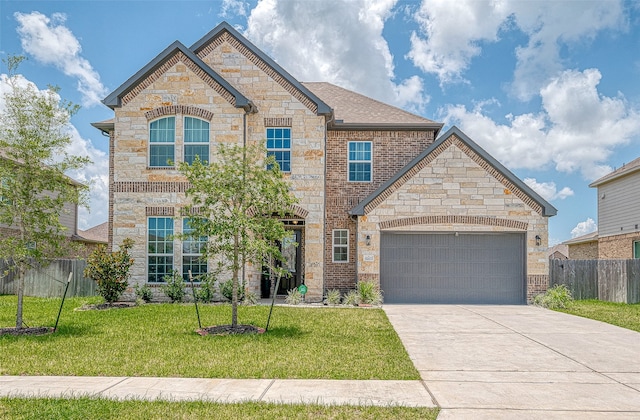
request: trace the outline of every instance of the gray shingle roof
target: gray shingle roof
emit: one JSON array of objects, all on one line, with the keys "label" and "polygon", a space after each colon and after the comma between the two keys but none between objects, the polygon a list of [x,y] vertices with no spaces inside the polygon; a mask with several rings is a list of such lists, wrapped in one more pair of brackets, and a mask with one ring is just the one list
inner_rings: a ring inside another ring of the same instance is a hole
[{"label": "gray shingle roof", "polygon": [[331,107],[334,111],[336,126],[353,124],[374,126],[378,125],[413,126],[423,126],[427,128],[435,128],[439,130],[442,126],[441,124],[363,95],[326,82],[303,82],[302,84]]},{"label": "gray shingle roof", "polygon": [[640,171],[640,157],[639,157],[608,174],[600,178],[593,182],[588,186],[592,187],[596,187],[600,185],[613,180],[634,172]]}]

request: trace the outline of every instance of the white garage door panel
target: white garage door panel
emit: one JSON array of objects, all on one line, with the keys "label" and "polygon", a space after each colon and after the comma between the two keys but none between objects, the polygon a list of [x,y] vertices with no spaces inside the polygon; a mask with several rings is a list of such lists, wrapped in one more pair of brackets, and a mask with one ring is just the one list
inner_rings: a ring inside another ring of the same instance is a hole
[{"label": "white garage door panel", "polygon": [[500,233],[465,234],[461,233],[457,236],[452,233],[404,233],[383,232],[381,242],[381,286],[387,303],[463,303],[518,304],[525,303],[525,269],[524,234]]}]

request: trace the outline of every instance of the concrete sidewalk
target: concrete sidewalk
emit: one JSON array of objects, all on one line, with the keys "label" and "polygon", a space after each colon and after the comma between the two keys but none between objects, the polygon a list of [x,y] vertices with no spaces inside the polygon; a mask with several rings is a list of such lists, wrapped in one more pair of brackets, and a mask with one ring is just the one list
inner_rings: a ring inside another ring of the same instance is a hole
[{"label": "concrete sidewalk", "polygon": [[421,381],[365,380],[305,380],[283,379],[223,379],[189,378],[126,377],[26,376],[0,376],[0,396],[49,397],[72,397],[87,396],[119,399],[167,400],[171,401],[192,400],[204,400],[229,403],[252,401],[298,404],[305,403],[388,406],[435,407],[435,404]]},{"label": "concrete sidewalk", "polygon": [[597,419],[640,419],[640,333],[588,319],[530,306],[384,305],[384,309],[430,392],[442,410],[438,419]]}]

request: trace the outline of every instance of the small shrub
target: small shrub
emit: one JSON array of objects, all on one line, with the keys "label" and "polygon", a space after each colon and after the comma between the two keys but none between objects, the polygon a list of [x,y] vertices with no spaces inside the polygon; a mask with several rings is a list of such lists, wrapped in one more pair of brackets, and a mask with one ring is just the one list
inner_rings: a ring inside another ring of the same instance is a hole
[{"label": "small shrub", "polygon": [[245,290],[244,295],[242,302],[245,305],[255,305],[258,303],[258,299],[257,294],[251,291],[247,290]]},{"label": "small shrub", "polygon": [[144,303],[148,303],[152,300],[153,294],[152,289],[146,284],[140,287],[137,283],[134,287],[135,293],[137,297],[137,298],[141,299]]},{"label": "small shrub", "polygon": [[302,294],[300,292],[297,288],[293,288],[295,289],[292,289],[287,292],[287,296],[285,299],[285,303],[292,305],[297,305],[301,303],[303,298]]},{"label": "small shrub", "polygon": [[[232,301],[233,281],[232,279],[227,280],[227,281],[219,283],[219,289],[221,296],[222,296],[229,301]],[[244,295],[245,285],[243,281],[241,286],[239,284],[238,293],[238,301],[242,301],[244,299]]]},{"label": "small shrub", "polygon": [[557,285],[548,289],[544,294],[540,294],[534,297],[533,304],[539,306],[551,309],[565,309],[570,306],[573,300],[570,291],[566,285]]},{"label": "small shrub", "polygon": [[185,295],[185,284],[184,280],[182,276],[178,271],[174,270],[171,275],[166,275],[163,279],[165,283],[162,287],[162,291],[171,299],[172,303],[178,302],[182,302]]},{"label": "small shrub", "polygon": [[344,295],[343,300],[343,304],[351,306],[357,306],[360,302],[360,297],[356,290],[350,290]]},{"label": "small shrub", "polygon": [[200,287],[195,290],[195,295],[198,300],[206,303],[214,301],[215,289],[215,285],[216,279],[213,275],[207,274],[201,277]]},{"label": "small shrub", "polygon": [[336,289],[330,289],[332,290],[327,290],[327,292],[325,296],[325,303],[329,305],[339,305],[341,302],[341,296],[342,298],[340,291]]},{"label": "small shrub", "polygon": [[128,286],[129,270],[134,261],[129,252],[135,242],[127,237],[120,246],[118,251],[108,253],[105,246],[100,246],[88,257],[86,267],[84,271],[84,276],[97,282],[97,290],[100,296],[102,296],[106,302],[111,303],[117,301],[124,292]]},{"label": "small shrub", "polygon": [[371,282],[366,281],[362,281],[357,283],[357,293],[359,297],[359,303],[374,305],[378,305],[382,304],[383,299],[382,294],[378,286]]}]

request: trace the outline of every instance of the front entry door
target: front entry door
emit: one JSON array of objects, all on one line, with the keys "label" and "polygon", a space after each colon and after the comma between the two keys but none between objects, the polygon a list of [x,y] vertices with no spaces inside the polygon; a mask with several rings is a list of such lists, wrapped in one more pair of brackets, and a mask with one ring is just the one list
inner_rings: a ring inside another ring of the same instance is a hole
[{"label": "front entry door", "polygon": [[279,287],[277,294],[287,294],[288,291],[297,287],[302,283],[300,241],[301,243],[301,230],[297,229],[295,230],[291,230],[291,235],[288,237],[281,243],[280,248],[282,254],[285,260],[283,263],[283,267],[287,273],[286,275],[281,278]]}]

